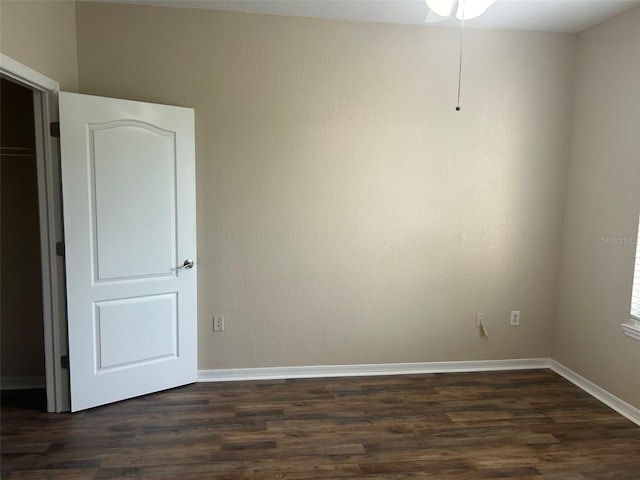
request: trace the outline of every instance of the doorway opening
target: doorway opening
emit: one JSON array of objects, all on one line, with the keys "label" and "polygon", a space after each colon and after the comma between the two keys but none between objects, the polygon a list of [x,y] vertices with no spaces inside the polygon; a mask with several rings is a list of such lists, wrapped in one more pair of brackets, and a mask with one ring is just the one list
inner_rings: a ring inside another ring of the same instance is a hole
[{"label": "doorway opening", "polygon": [[[69,411],[69,376],[63,361],[67,352],[66,313],[64,282],[64,258],[57,255],[63,243],[59,143],[51,126],[58,116],[57,98],[59,83],[0,53],[0,94],[1,100],[0,147],[0,215],[0,340],[1,344],[0,371],[3,403],[14,401],[40,405],[50,412]],[[35,390],[36,396],[27,393]]]},{"label": "doorway opening", "polygon": [[7,391],[12,391],[11,397],[16,397],[19,389],[19,397],[27,396],[38,401],[38,406],[46,409],[44,334],[41,257],[37,162],[33,92],[27,88],[3,78],[0,85],[0,258],[0,333],[1,343],[0,374],[4,401],[8,396]]}]

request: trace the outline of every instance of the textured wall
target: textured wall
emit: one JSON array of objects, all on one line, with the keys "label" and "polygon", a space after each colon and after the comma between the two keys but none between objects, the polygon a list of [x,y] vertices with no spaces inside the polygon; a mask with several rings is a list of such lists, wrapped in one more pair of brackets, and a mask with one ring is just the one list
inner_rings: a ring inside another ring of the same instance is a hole
[{"label": "textured wall", "polygon": [[4,54],[60,83],[61,89],[68,91],[77,91],[78,80],[77,73],[77,56],[75,26],[75,1],[59,0],[54,1],[0,0],[0,51]]},{"label": "textured wall", "polygon": [[[461,113],[455,113],[459,31],[449,29],[383,25],[79,2],[77,6],[79,82],[84,93],[190,106],[196,110],[199,283],[199,365],[200,369],[245,367],[545,357],[550,355],[556,295],[575,37],[567,35],[468,30]],[[485,311],[490,340],[480,338],[474,326],[474,314]],[[212,313],[225,315],[226,332],[212,333]],[[508,327],[510,309],[522,310],[522,327]]]},{"label": "textured wall", "polygon": [[636,239],[640,206],[640,12],[639,8],[582,33],[579,37],[577,52],[575,94],[563,240],[558,321],[553,358],[640,409],[640,342],[625,336],[619,324],[629,319],[635,249],[635,243],[624,239]]}]

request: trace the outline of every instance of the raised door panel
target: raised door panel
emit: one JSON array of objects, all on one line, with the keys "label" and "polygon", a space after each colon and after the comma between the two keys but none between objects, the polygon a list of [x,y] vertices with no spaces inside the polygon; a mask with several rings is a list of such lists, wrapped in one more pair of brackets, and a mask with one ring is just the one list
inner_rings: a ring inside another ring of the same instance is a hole
[{"label": "raised door panel", "polygon": [[121,121],[98,125],[89,125],[90,151],[90,163],[92,178],[93,222],[94,226],[93,247],[96,282],[132,279],[153,276],[174,275],[177,262],[176,251],[176,154],[174,133],[141,122]]}]

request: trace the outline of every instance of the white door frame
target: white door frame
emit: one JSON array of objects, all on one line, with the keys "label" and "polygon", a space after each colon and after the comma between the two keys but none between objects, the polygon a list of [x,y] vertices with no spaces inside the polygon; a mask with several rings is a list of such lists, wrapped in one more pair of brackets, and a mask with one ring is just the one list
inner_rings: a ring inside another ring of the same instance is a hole
[{"label": "white door frame", "polygon": [[45,360],[47,400],[47,411],[52,412],[61,412],[70,410],[69,381],[69,371],[63,368],[61,362],[62,356],[67,354],[66,301],[64,286],[64,259],[56,254],[56,243],[63,241],[59,140],[50,134],[49,123],[58,121],[58,94],[60,87],[57,82],[22,64],[5,55],[0,52],[0,75],[26,87],[33,91],[36,143],[40,227]]}]

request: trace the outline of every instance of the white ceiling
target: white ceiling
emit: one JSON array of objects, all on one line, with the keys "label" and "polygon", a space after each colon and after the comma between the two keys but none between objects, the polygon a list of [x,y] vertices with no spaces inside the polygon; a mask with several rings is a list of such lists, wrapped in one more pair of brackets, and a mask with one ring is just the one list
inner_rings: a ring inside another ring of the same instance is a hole
[{"label": "white ceiling", "polygon": [[[424,0],[88,0],[97,1],[175,7],[213,9],[248,13],[334,19],[362,22],[389,23],[415,25],[424,25],[424,20],[427,10]],[[481,17],[465,22],[465,27],[478,28],[543,31],[577,33],[623,12],[640,6],[640,0],[499,0]],[[454,19],[435,25],[440,26],[457,26],[459,22]]]}]

